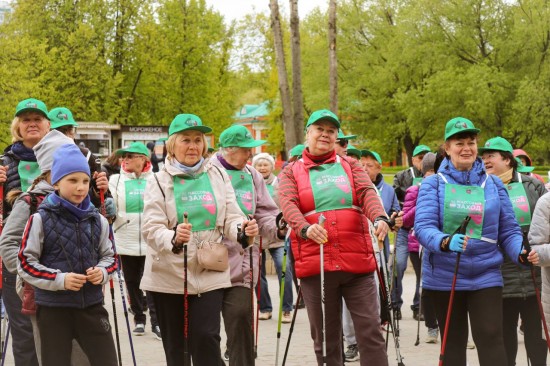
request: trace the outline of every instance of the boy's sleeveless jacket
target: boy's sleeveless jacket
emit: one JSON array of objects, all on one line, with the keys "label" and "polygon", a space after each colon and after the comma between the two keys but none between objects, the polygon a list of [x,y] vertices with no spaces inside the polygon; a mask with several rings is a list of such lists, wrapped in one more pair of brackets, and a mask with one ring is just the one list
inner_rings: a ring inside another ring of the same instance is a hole
[{"label": "boy's sleeveless jacket", "polygon": [[[80,219],[73,215],[60,205],[56,205],[46,198],[38,210],[42,220],[44,240],[41,262],[45,266],[58,269],[62,272],[72,272],[80,274],[86,274],[86,269],[93,267],[98,263],[99,251],[99,245],[101,234],[101,223],[98,211],[92,206],[88,212]],[[87,282],[80,291],[49,291],[35,288],[35,299],[37,304],[47,306],[60,307],[84,308],[103,302],[103,295],[101,286],[95,285]]]}]

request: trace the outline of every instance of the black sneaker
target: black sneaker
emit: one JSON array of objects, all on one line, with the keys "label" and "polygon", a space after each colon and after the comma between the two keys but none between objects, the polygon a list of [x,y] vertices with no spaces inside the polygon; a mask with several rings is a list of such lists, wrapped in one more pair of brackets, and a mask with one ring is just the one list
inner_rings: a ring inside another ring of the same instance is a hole
[{"label": "black sneaker", "polygon": [[227,348],[223,356],[223,357],[225,361],[229,361],[229,351]]},{"label": "black sneaker", "polygon": [[157,340],[162,340],[162,338],[160,328],[159,326],[156,326],[152,327],[152,332]]},{"label": "black sneaker", "polygon": [[355,343],[355,345],[349,345],[345,353],[345,361],[350,362],[355,361],[359,359],[358,347]]},{"label": "black sneaker", "polygon": [[[413,319],[419,321],[417,320],[424,321],[424,317],[422,313],[419,314],[419,313],[418,309],[413,309]],[[420,316],[420,320],[419,318]]]},{"label": "black sneaker", "polygon": [[138,323],[132,333],[136,336],[143,336],[145,333],[145,325],[143,324]]}]

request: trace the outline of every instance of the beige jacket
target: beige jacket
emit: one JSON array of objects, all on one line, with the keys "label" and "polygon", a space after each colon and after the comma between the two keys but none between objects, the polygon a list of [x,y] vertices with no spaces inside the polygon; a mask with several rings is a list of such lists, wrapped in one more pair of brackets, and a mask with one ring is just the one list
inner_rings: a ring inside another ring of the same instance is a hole
[{"label": "beige jacket", "polygon": [[[163,170],[156,174],[157,182],[154,175],[148,181],[144,196],[144,213],[143,236],[147,243],[147,251],[144,272],[141,282],[141,289],[165,293],[184,294],[184,273],[183,254],[173,254],[171,241],[174,234],[174,227],[178,225],[173,186],[173,176],[185,176],[184,172],[171,165],[167,159]],[[188,294],[198,294],[222,288],[231,287],[230,274],[229,268],[224,272],[209,271],[198,265],[196,257],[197,246],[202,240],[221,241],[222,235],[232,241],[237,241],[237,225],[243,222],[245,218],[237,204],[234,191],[231,185],[229,177],[224,170],[213,166],[210,160],[206,160],[197,174],[207,171],[217,202],[218,215],[216,222],[217,230],[194,232],[188,246]]]}]

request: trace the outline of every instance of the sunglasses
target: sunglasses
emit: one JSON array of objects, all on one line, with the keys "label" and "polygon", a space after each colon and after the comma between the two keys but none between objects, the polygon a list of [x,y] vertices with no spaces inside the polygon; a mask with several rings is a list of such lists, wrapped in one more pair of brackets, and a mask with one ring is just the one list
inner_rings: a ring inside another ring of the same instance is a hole
[{"label": "sunglasses", "polygon": [[337,142],[341,147],[345,147],[348,146],[348,140],[346,139],[339,139],[341,140],[337,140]]}]

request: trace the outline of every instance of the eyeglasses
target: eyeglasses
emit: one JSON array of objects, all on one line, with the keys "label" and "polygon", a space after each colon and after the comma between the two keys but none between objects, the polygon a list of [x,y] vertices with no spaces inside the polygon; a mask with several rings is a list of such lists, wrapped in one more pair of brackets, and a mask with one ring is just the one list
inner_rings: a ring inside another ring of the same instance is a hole
[{"label": "eyeglasses", "polygon": [[339,139],[341,140],[337,140],[337,142],[341,147],[345,147],[348,146],[348,140],[346,139]]}]

